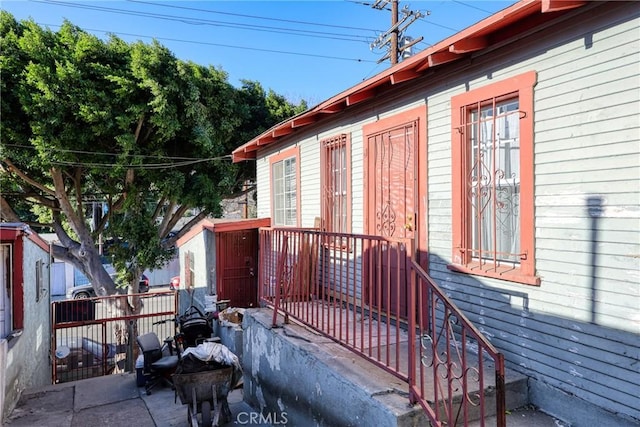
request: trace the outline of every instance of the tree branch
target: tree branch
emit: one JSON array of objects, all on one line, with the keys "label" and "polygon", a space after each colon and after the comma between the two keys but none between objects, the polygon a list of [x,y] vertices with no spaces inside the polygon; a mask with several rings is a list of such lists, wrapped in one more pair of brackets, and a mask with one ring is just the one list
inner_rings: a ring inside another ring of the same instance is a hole
[{"label": "tree branch", "polygon": [[0,219],[7,222],[21,222],[21,220],[13,209],[3,196],[0,196]]},{"label": "tree branch", "polygon": [[[152,216],[152,220],[155,221],[158,217],[160,214],[162,210],[162,208],[166,202],[166,197],[162,196],[156,205],[156,207]],[[162,230],[162,226],[158,228]]]},{"label": "tree branch", "polygon": [[195,216],[186,224],[180,229],[176,235],[168,239],[164,240],[162,244],[164,248],[168,248],[173,246],[179,238],[186,234],[191,228],[193,226],[208,215],[210,213],[206,210],[202,210],[199,214]]},{"label": "tree branch", "polygon": [[162,235],[165,235],[174,228],[177,223],[185,214],[189,208],[189,207],[185,205],[180,205],[174,214],[170,215],[169,214],[170,218],[165,227],[166,232]]},{"label": "tree branch", "polygon": [[69,223],[78,236],[82,244],[94,246],[93,240],[88,232],[86,225],[82,221],[81,219],[74,210],[68,197],[64,183],[61,171],[55,167],[50,170],[56,192],[56,198],[60,204],[60,208],[67,218]]},{"label": "tree branch", "polygon": [[84,224],[85,218],[84,210],[82,205],[83,201],[83,196],[81,187],[82,183],[82,168],[76,168],[75,173],[73,179],[76,196],[77,209],[76,211],[80,219]]},{"label": "tree branch", "polygon": [[[162,223],[158,226],[158,235],[161,237],[166,236],[170,229],[167,229],[169,223],[172,217],[172,213],[175,207],[176,203],[175,201],[170,201],[168,206],[163,217]],[[156,210],[159,210],[159,204]]]},{"label": "tree branch", "polygon": [[55,196],[55,191],[30,178],[29,176],[14,165],[7,157],[2,160],[7,166],[7,171],[15,174],[30,185],[42,191],[43,192],[52,196]]}]

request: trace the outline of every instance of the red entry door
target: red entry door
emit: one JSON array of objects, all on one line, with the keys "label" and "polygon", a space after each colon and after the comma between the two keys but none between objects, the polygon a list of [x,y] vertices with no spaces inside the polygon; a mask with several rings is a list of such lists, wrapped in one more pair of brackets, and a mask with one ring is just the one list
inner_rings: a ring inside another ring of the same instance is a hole
[{"label": "red entry door", "polygon": [[246,308],[257,306],[257,270],[258,248],[258,229],[249,229],[247,230],[223,232],[217,234],[216,240],[218,273],[217,278],[217,286],[218,300],[230,300],[230,306]]},{"label": "red entry door", "polygon": [[[415,168],[417,137],[417,120],[409,123],[394,126],[367,134],[366,139],[367,152],[366,157],[366,233],[389,238],[406,238],[413,239],[416,225],[415,210]],[[377,285],[365,294],[367,301],[394,315],[407,317],[406,249],[395,245],[380,244],[371,250],[367,257],[368,283]]]}]

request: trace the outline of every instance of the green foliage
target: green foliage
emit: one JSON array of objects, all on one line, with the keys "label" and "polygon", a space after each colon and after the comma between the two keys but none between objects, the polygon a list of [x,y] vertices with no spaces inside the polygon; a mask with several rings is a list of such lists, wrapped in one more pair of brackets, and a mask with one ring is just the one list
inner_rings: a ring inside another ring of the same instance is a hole
[{"label": "green foliage", "polygon": [[[220,201],[240,188],[244,180],[254,178],[254,163],[232,164],[229,157],[232,150],[275,124],[300,111],[307,105],[294,106],[272,91],[265,93],[259,83],[245,81],[239,90],[229,84],[226,73],[213,67],[180,60],[158,42],[129,44],[115,36],[103,41],[66,21],[56,33],[31,21],[17,21],[4,10],[0,14],[0,65],[2,166],[14,165],[16,169],[0,175],[0,185],[14,190],[6,198],[14,206],[39,206],[29,210],[43,221],[53,221],[53,212],[62,214],[69,237],[85,245],[94,242],[99,231],[109,243],[110,256],[120,271],[128,270],[132,264],[145,268],[159,267],[172,256],[172,249],[162,244],[171,229],[159,230],[163,215],[185,212],[177,207],[193,208],[215,216],[221,212]],[[97,231],[92,234],[90,205],[94,200],[106,206]],[[52,193],[54,171],[60,171],[64,189]]]}]

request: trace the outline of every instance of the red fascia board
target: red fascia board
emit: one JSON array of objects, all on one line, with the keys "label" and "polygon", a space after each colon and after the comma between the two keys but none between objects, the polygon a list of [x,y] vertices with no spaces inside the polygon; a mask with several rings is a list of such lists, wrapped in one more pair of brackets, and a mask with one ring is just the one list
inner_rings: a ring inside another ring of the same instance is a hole
[{"label": "red fascia board", "polygon": [[568,10],[580,7],[586,4],[586,1],[582,0],[542,0],[541,12],[544,13],[559,11],[564,10]]},{"label": "red fascia board", "polygon": [[346,99],[346,105],[349,106],[357,104],[357,103],[365,101],[374,97],[376,92],[375,93],[375,89],[367,89],[360,91],[348,96]]},{"label": "red fascia board", "polygon": [[460,54],[467,53],[483,49],[489,46],[488,38],[482,36],[480,37],[471,37],[457,41],[453,44],[449,46],[449,52]]},{"label": "red fascia board", "polygon": [[45,251],[45,252],[50,253],[50,246],[48,242],[43,239],[40,235],[27,228],[25,231],[25,224],[19,224],[13,225],[3,224],[0,228],[0,240],[5,241],[13,241],[17,240],[21,237],[24,236]]},{"label": "red fascia board", "polygon": [[30,240],[46,252],[50,254],[50,248],[51,250],[49,243],[42,238],[39,234],[35,233],[28,235],[29,240]]},{"label": "red fascia board", "polygon": [[271,223],[270,218],[260,218],[238,219],[233,220],[229,219],[215,219],[213,220],[205,218],[196,224],[183,236],[175,243],[179,248],[196,236],[200,234],[205,230],[216,233],[220,232],[237,231],[252,229],[256,229],[262,227],[270,227]]},{"label": "red fascia board", "polygon": [[327,113],[331,114],[339,112],[343,110],[346,106],[346,98],[344,98],[334,103],[323,107],[318,110],[321,113]]},{"label": "red fascia board", "polygon": [[436,52],[428,56],[429,67],[433,67],[455,61],[461,57],[461,55],[447,51],[443,51],[441,52]]},{"label": "red fascia board", "polygon": [[293,128],[300,127],[308,125],[315,123],[318,119],[317,115],[316,113],[312,113],[301,117],[296,118],[292,120],[292,126]]},{"label": "red fascia board", "polygon": [[178,248],[180,247],[197,235],[201,233],[204,229],[208,229],[212,224],[209,219],[206,218],[201,220],[190,228],[185,234],[176,241],[176,245]]},{"label": "red fascia board", "polygon": [[22,234],[22,229],[18,228],[10,227],[12,228],[4,227],[0,227],[0,240],[5,241],[14,241],[18,239]]},{"label": "red fascia board", "polygon": [[247,160],[252,160],[256,158],[256,153],[257,149],[251,152],[234,152],[232,155],[232,160],[235,164],[236,163]]},{"label": "red fascia board", "polygon": [[217,233],[219,232],[240,231],[242,230],[255,229],[263,227],[270,227],[271,223],[270,218],[250,218],[252,219],[229,220],[223,220],[212,222],[214,223],[206,228],[212,231]]},{"label": "red fascia board", "polygon": [[291,122],[289,122],[283,126],[277,128],[271,133],[272,137],[277,138],[283,136],[285,136],[293,132],[293,129],[291,125]]},{"label": "red fascia board", "polygon": [[[350,96],[354,96],[366,89],[372,89],[389,83],[394,84],[420,76],[420,72],[437,65],[452,61],[463,56],[453,56],[456,52],[456,43],[460,46],[464,46],[464,39],[473,39],[476,44],[479,40],[529,17],[547,11],[558,10],[565,0],[522,0],[509,7],[455,34],[448,38],[369,79],[338,94],[308,111],[288,120],[288,122],[297,121],[296,127],[303,126],[305,116],[321,113],[331,113],[340,111],[349,105],[348,100]],[[273,131],[272,128],[234,151],[234,153],[254,144]],[[568,0],[572,8],[579,7],[587,2],[577,0]],[[534,21],[538,23],[550,18],[545,17]],[[277,125],[282,126],[287,122]],[[450,50],[453,45],[454,51]]]},{"label": "red fascia board", "polygon": [[420,76],[421,73],[413,69],[404,69],[398,71],[391,76],[391,84],[397,84],[414,79]]}]

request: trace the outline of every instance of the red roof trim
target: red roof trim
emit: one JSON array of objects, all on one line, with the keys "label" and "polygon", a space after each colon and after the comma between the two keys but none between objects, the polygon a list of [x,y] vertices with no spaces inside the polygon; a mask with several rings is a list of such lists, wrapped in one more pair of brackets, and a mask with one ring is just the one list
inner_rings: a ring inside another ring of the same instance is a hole
[{"label": "red roof trim", "polygon": [[50,247],[48,242],[43,239],[40,235],[36,233],[27,225],[23,223],[4,223],[0,225],[0,240],[6,241],[17,240],[22,236],[26,237],[46,252],[50,254]]},{"label": "red roof trim", "polygon": [[293,128],[300,127],[311,124],[315,123],[317,120],[317,116],[315,115],[308,115],[310,116],[305,116],[298,118],[292,120],[292,126]]},{"label": "red roof trim", "polygon": [[375,88],[371,88],[360,91],[348,96],[346,99],[347,106],[351,106],[363,101],[373,98],[375,95]]},{"label": "red roof trim", "polygon": [[218,232],[238,231],[263,227],[270,227],[271,223],[270,218],[229,219],[211,219],[205,218],[194,225],[187,233],[177,240],[176,245],[180,247],[199,234],[206,230],[217,233]]},{"label": "red roof trim", "polygon": [[489,43],[486,37],[477,37],[460,40],[456,42],[449,46],[449,52],[461,54],[475,51],[480,50],[489,46]]},{"label": "red roof trim", "polygon": [[447,51],[437,52],[433,54],[428,56],[429,67],[433,67],[454,61],[462,57],[461,55]]},{"label": "red roof trim", "polygon": [[[340,112],[349,106],[367,99],[364,94],[371,94],[374,89],[381,86],[409,81],[418,77],[427,69],[465,57],[464,53],[480,50],[504,39],[501,29],[509,29],[506,33],[509,37],[515,32],[528,30],[558,16],[550,13],[548,18],[543,13],[577,8],[588,2],[580,0],[522,0],[509,7],[477,23],[365,81],[342,92],[314,107],[275,126],[233,151],[232,155],[234,163],[247,159],[247,153],[251,153],[251,158],[255,158],[255,150],[260,146],[276,142],[277,138],[272,136],[279,129],[286,128],[290,129],[297,128],[315,123],[318,114]],[[521,29],[516,23],[525,22]]]},{"label": "red roof trim", "polygon": [[555,11],[568,10],[582,6],[587,2],[583,0],[542,0],[542,7],[541,9],[542,13],[554,12]]},{"label": "red roof trim", "polygon": [[420,76],[420,73],[412,69],[407,70],[402,70],[395,73],[391,76],[391,84],[397,84],[414,79]]},{"label": "red roof trim", "polygon": [[293,129],[290,123],[285,124],[285,125],[275,129],[272,133],[272,136],[275,138],[287,135],[293,132]]}]

